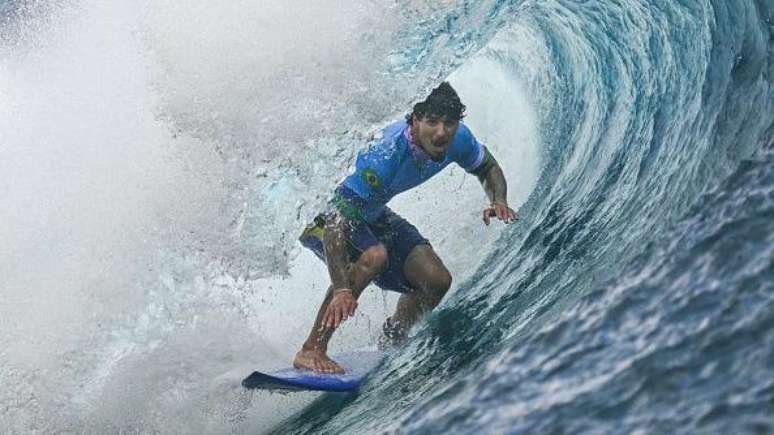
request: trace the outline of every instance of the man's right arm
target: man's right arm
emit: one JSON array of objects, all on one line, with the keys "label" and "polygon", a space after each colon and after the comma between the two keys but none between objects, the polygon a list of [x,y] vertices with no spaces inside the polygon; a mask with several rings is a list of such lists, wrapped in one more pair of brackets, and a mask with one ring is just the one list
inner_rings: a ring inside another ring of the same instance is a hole
[{"label": "man's right arm", "polygon": [[324,237],[324,247],[328,269],[334,291],[341,289],[347,289],[351,286],[349,282],[346,231],[348,223],[347,218],[342,215],[337,209],[329,217],[326,221]]},{"label": "man's right arm", "polygon": [[349,268],[346,243],[346,233],[347,219],[336,210],[326,219],[324,243],[327,264],[332,283],[331,294],[326,297],[327,304],[319,328],[331,330],[336,328],[349,317],[354,315],[357,305],[357,301],[352,289],[349,277]]}]

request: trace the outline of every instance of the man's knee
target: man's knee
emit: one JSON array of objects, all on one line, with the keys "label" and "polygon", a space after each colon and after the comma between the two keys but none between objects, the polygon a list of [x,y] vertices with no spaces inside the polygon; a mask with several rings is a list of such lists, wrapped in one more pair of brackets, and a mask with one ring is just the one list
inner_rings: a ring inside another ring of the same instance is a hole
[{"label": "man's knee", "polygon": [[444,295],[451,287],[452,283],[452,277],[448,270],[444,269],[439,279],[438,284],[438,289],[443,291]]},{"label": "man's knee", "polygon": [[434,307],[439,304],[445,295],[451,287],[452,281],[452,277],[448,270],[443,268],[434,273],[427,284],[427,288],[425,290],[431,304]]},{"label": "man's knee", "polygon": [[413,249],[404,267],[404,275],[413,287],[427,293],[435,296],[439,299],[442,298],[452,285],[452,277],[448,270],[440,259],[429,245],[419,245]]},{"label": "man's knee", "polygon": [[379,244],[369,248],[362,252],[357,262],[362,266],[370,270],[380,273],[387,269],[388,265],[388,254],[386,249],[383,245]]}]

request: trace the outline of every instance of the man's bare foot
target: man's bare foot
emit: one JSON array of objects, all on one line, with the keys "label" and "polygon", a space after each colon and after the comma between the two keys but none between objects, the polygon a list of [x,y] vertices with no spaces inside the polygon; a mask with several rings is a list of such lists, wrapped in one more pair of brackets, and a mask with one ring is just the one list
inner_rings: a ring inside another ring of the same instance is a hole
[{"label": "man's bare foot", "polygon": [[389,349],[403,345],[407,341],[408,333],[406,329],[402,328],[397,322],[393,322],[389,316],[383,325],[383,330],[377,341],[377,348],[381,351],[385,351]]},{"label": "man's bare foot", "polygon": [[301,349],[296,355],[293,364],[294,367],[300,369],[306,369],[321,373],[345,373],[345,370],[339,365],[328,357],[323,351],[317,350],[305,350]]}]

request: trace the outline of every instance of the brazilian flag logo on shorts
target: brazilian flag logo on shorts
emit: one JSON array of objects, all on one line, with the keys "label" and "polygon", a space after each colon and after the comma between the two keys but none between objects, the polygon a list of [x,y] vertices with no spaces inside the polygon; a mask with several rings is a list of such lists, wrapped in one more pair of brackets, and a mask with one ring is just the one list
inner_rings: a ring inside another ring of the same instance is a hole
[{"label": "brazilian flag logo on shorts", "polygon": [[362,178],[366,184],[373,188],[380,188],[381,182],[376,172],[372,169],[365,169],[362,174]]}]

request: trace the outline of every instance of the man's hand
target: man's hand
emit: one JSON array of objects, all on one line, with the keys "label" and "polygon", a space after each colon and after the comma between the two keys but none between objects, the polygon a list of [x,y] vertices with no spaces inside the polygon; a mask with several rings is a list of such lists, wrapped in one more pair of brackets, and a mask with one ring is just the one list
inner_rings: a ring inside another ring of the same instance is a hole
[{"label": "man's hand", "polygon": [[357,307],[357,302],[351,290],[346,288],[335,290],[333,298],[327,308],[321,324],[321,329],[334,329],[354,314]]},{"label": "man's hand", "polygon": [[487,227],[490,223],[490,218],[495,217],[507,224],[512,222],[518,219],[518,216],[516,212],[510,208],[504,203],[497,201],[483,210],[483,220]]}]

